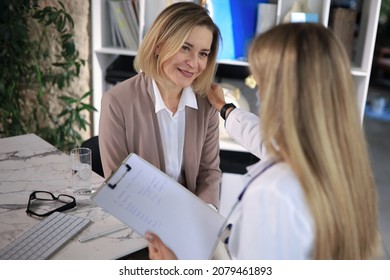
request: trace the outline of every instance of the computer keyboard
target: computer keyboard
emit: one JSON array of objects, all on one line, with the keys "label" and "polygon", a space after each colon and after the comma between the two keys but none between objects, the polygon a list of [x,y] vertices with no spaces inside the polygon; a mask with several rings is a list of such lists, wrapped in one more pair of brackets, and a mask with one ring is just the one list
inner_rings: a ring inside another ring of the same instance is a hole
[{"label": "computer keyboard", "polygon": [[63,245],[73,238],[78,233],[89,224],[90,220],[68,214],[57,212],[55,212],[44,219],[24,233],[4,248],[0,250],[0,259],[5,260],[32,260],[47,259]]}]

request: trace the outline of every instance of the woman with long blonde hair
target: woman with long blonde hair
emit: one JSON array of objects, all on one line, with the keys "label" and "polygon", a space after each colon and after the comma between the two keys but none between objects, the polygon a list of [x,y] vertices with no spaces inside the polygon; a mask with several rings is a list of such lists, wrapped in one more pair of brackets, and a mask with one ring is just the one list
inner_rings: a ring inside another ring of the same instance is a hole
[{"label": "woman with long blonde hair", "polygon": [[[260,119],[255,115],[225,103],[221,88],[214,85],[208,96],[210,101],[226,120],[226,130],[233,138],[259,157],[261,161],[250,168],[247,175],[249,179],[229,219],[225,240],[231,257],[235,259],[374,259],[380,257],[380,237],[378,225],[376,189],[358,110],[356,94],[350,70],[350,63],[342,45],[330,30],[319,24],[305,23],[292,23],[277,26],[258,37],[251,44],[248,59],[251,71],[258,85],[260,104]],[[164,246],[156,235],[148,234],[151,258],[174,258],[174,253]]]}]

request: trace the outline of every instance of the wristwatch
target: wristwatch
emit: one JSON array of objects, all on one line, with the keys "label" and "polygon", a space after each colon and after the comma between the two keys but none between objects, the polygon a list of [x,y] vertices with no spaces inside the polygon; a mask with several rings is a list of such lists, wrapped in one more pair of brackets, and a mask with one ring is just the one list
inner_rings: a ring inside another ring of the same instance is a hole
[{"label": "wristwatch", "polygon": [[228,103],[224,105],[223,106],[220,111],[220,114],[223,119],[226,120],[226,113],[229,108],[233,108],[233,109],[237,107],[232,103]]}]

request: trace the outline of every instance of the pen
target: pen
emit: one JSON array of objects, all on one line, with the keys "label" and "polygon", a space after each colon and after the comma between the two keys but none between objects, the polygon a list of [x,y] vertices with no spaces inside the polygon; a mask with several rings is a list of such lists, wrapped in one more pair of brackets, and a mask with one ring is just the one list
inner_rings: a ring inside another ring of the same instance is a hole
[{"label": "pen", "polygon": [[128,226],[127,225],[123,225],[121,226],[116,228],[101,232],[97,233],[82,237],[79,238],[79,242],[83,243],[84,242],[101,237],[106,236],[111,234],[122,230],[128,228]]}]

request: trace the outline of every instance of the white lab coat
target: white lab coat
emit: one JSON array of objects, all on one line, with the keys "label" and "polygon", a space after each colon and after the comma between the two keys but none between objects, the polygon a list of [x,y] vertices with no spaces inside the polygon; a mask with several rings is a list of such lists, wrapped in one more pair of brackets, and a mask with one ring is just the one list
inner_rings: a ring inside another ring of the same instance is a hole
[{"label": "white lab coat", "polygon": [[249,167],[246,176],[246,180],[251,180],[242,198],[235,207],[229,219],[231,224],[230,235],[228,235],[227,248],[232,259],[311,259],[315,235],[315,230],[313,220],[307,205],[299,182],[289,166],[282,162],[275,163],[262,173],[263,169],[273,161],[267,155],[262,143],[258,116],[236,108],[229,115],[225,124],[227,132],[231,137],[261,159],[261,161]]}]

